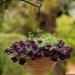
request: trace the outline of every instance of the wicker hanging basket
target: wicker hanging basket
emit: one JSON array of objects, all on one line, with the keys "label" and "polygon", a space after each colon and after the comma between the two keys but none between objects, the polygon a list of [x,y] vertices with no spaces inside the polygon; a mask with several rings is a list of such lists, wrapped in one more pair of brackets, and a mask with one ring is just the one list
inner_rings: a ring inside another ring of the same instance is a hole
[{"label": "wicker hanging basket", "polygon": [[56,63],[54,61],[50,60],[51,59],[47,57],[43,57],[34,61],[28,61],[24,66],[28,71],[35,75],[43,75],[49,71],[50,70],[54,68],[52,67],[54,67]]}]

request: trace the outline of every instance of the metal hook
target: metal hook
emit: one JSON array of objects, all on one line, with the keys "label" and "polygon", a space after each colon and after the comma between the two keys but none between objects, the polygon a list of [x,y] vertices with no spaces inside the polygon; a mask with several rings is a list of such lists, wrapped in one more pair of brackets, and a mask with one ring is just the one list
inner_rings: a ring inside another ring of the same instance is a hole
[{"label": "metal hook", "polygon": [[27,3],[36,7],[42,7],[42,4],[39,0],[39,4],[41,5],[36,5],[26,0],[21,0]]}]

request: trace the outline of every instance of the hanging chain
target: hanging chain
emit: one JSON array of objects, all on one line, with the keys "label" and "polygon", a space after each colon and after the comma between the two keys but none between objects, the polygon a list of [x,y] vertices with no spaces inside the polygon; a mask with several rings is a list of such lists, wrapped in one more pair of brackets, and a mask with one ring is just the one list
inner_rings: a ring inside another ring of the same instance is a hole
[{"label": "hanging chain", "polygon": [[35,33],[36,33],[39,26],[40,16],[40,8],[42,7],[38,7],[37,18],[37,24],[35,29]]},{"label": "hanging chain", "polygon": [[[42,3],[41,3],[42,1],[38,1],[39,2],[39,5],[36,5],[26,0],[21,0],[33,6],[37,7],[38,8],[37,16],[36,16],[36,19],[37,19],[37,24],[36,24],[36,28],[35,28],[34,35],[36,35],[37,32],[37,30],[39,26],[39,21],[40,21],[40,10],[42,6]],[[27,38],[30,37],[32,39],[33,35],[31,35],[32,33],[29,32],[27,33]],[[31,36],[31,37],[30,36]]]}]

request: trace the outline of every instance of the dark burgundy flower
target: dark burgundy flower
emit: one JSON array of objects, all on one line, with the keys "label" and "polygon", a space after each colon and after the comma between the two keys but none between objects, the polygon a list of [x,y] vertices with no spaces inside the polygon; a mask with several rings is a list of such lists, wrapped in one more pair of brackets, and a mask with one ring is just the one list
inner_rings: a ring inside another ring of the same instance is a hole
[{"label": "dark burgundy flower", "polygon": [[34,56],[34,55],[33,51],[30,51],[26,54],[30,57]]},{"label": "dark burgundy flower", "polygon": [[38,53],[35,53],[34,56],[36,58],[38,58]]},{"label": "dark burgundy flower", "polygon": [[20,66],[21,65],[24,65],[26,61],[24,58],[21,58],[19,61]]},{"label": "dark burgundy flower", "polygon": [[33,50],[37,50],[38,48],[36,44],[31,44],[31,46]]},{"label": "dark burgundy flower", "polygon": [[46,45],[47,50],[48,49],[52,48],[52,45],[48,45],[50,44]]},{"label": "dark burgundy flower", "polygon": [[26,54],[27,52],[26,48],[23,49],[18,52],[18,53],[22,54]]},{"label": "dark burgundy flower", "polygon": [[13,43],[10,47],[12,50],[17,51],[19,48],[18,43]]},{"label": "dark burgundy flower", "polygon": [[49,56],[49,51],[50,50],[46,49],[42,51],[43,55],[47,57]]},{"label": "dark burgundy flower", "polygon": [[37,48],[38,48],[36,43],[34,42],[36,41],[30,40],[28,42],[28,46],[26,47],[30,48],[30,46],[33,50],[37,50]]},{"label": "dark burgundy flower", "polygon": [[5,50],[5,53],[8,55],[14,52],[11,48],[9,48]]},{"label": "dark burgundy flower", "polygon": [[57,50],[64,54],[68,51],[63,47],[62,47]]},{"label": "dark burgundy flower", "polygon": [[31,44],[35,44],[35,41],[31,40],[29,40],[30,45]]},{"label": "dark burgundy flower", "polygon": [[18,60],[16,56],[12,57],[11,56],[11,60],[14,62],[17,62]]},{"label": "dark burgundy flower", "polygon": [[57,45],[59,48],[63,46],[65,45],[63,44],[65,44],[63,40],[59,40],[57,44]]},{"label": "dark burgundy flower", "polygon": [[52,57],[55,55],[58,55],[58,51],[56,49],[52,49],[49,53],[49,56]]},{"label": "dark burgundy flower", "polygon": [[59,55],[58,55],[60,60],[65,60],[66,59],[66,55],[60,52]]},{"label": "dark burgundy flower", "polygon": [[71,47],[67,46],[65,46],[65,48],[67,51],[67,52],[71,53],[73,49]]},{"label": "dark burgundy flower", "polygon": [[62,46],[66,43],[62,40],[58,40],[60,41],[58,43],[62,45]]},{"label": "dark burgundy flower", "polygon": [[21,48],[25,48],[25,46],[26,46],[24,41],[19,41],[19,44]]},{"label": "dark burgundy flower", "polygon": [[67,52],[66,51],[65,57],[66,55],[66,59],[69,59],[71,56],[71,54]]},{"label": "dark burgundy flower", "polygon": [[49,54],[49,56],[51,59],[52,60],[56,62],[58,59],[59,50],[58,52],[57,49],[52,49]]},{"label": "dark burgundy flower", "polygon": [[24,52],[22,51],[27,49],[24,47],[26,47],[24,41],[20,41],[18,42],[14,42],[10,47],[12,50],[17,52],[18,53]]},{"label": "dark burgundy flower", "polygon": [[40,47],[38,52],[41,54],[42,57],[44,55],[43,51],[45,50],[45,47]]},{"label": "dark burgundy flower", "polygon": [[34,54],[34,57],[37,58],[41,58],[42,57],[41,53],[38,52]]},{"label": "dark burgundy flower", "polygon": [[9,48],[5,50],[5,53],[8,53],[9,52]]}]

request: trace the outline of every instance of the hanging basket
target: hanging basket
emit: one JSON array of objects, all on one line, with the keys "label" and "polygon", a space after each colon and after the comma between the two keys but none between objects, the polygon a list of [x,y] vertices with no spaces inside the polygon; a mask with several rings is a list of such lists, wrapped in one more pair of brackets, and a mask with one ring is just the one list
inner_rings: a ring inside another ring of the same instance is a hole
[{"label": "hanging basket", "polygon": [[24,66],[27,70],[35,75],[42,75],[46,73],[50,70],[52,70],[56,63],[57,62],[55,62],[51,60],[49,60],[51,59],[47,57],[43,57],[34,61],[28,61]]},{"label": "hanging basket", "polygon": [[[26,69],[30,72],[35,75],[42,75],[46,73],[50,70],[53,69],[54,65],[55,67],[56,62],[61,61],[59,60],[63,61],[69,59],[72,52],[72,48],[64,44],[65,43],[61,40],[60,40],[55,44],[54,45],[48,44],[43,45],[45,46],[39,47],[38,44],[39,46],[38,41],[31,40],[23,41],[22,40],[12,43],[12,45],[8,48],[6,49],[5,53],[7,53],[7,54],[12,56],[11,59],[13,62],[19,62],[19,64],[23,65],[25,69]],[[42,42],[40,41],[39,41],[40,43]]]}]

